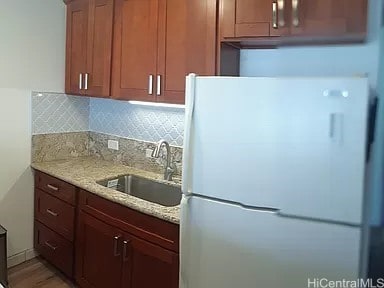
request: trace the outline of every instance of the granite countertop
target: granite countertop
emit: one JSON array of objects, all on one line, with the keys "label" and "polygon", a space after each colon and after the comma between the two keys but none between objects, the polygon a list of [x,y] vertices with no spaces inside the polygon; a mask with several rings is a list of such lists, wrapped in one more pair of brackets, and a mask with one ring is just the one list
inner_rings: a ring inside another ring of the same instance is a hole
[{"label": "granite countertop", "polygon": [[45,173],[109,200],[167,221],[178,224],[180,220],[179,214],[180,210],[180,206],[170,207],[166,207],[134,197],[112,189],[100,185],[95,182],[98,181],[123,175],[130,174],[154,180],[174,186],[181,186],[172,182],[162,180],[163,175],[158,174],[141,170],[131,167],[103,160],[93,157],[80,157],[67,160],[63,160],[35,163],[31,164],[32,168]]}]

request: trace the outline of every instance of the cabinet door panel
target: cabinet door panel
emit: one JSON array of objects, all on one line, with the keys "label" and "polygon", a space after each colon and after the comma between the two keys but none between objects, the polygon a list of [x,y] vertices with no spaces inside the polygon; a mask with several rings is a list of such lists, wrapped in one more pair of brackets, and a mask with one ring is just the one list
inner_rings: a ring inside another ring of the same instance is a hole
[{"label": "cabinet door panel", "polygon": [[157,50],[158,0],[116,0],[115,7],[114,40],[114,49],[112,73],[112,97],[120,99],[141,100],[154,101],[154,88],[151,96],[150,94],[149,79],[150,75],[155,76],[156,72]]},{"label": "cabinet door panel", "polygon": [[[286,35],[288,32],[287,24],[288,8],[287,1],[259,0],[223,0],[221,3],[221,33],[223,38],[237,38],[264,37]],[[273,27],[273,5],[276,4],[276,24],[280,27]]]},{"label": "cabinet door panel", "polygon": [[87,95],[96,96],[108,97],[110,94],[111,59],[112,53],[112,42],[113,20],[113,0],[90,0],[88,33],[87,62],[88,86]]},{"label": "cabinet door panel", "polygon": [[216,21],[218,13],[217,12],[218,0],[207,0],[203,1],[199,0],[187,0],[187,28],[186,35],[189,35],[186,39],[187,57],[186,56],[187,68],[187,73],[195,73],[201,76],[212,76],[216,75],[216,41],[217,25]]},{"label": "cabinet door panel", "polygon": [[297,8],[295,8],[294,1],[292,1],[292,24],[291,33],[296,35],[313,36],[348,36],[349,34],[364,35],[366,31],[367,11],[367,0],[297,0]]},{"label": "cabinet door panel", "polygon": [[66,93],[71,94],[83,94],[84,90],[80,89],[80,74],[85,73],[86,65],[87,34],[88,16],[88,0],[79,0],[70,3],[67,7],[67,27],[66,60]]},{"label": "cabinet door panel", "polygon": [[178,288],[178,281],[179,265],[178,254],[175,253],[130,235],[126,235],[125,239],[130,239],[126,250],[127,254],[122,257],[126,259],[123,265],[123,287],[132,287],[136,288],[146,287],[169,288]]},{"label": "cabinet door panel", "polygon": [[184,103],[185,99],[184,95],[185,91],[185,78],[187,74],[186,60],[187,56],[186,39],[188,36],[186,33],[187,28],[186,24],[187,16],[187,0],[159,0],[159,24],[158,35],[159,39],[158,48],[158,74],[161,78],[156,80],[161,82],[155,84],[160,86],[160,95],[157,95],[157,101],[171,103]]},{"label": "cabinet door panel", "polygon": [[76,279],[81,287],[103,288],[108,287],[120,287],[121,283],[121,245],[115,242],[114,237],[123,235],[115,228],[85,213],[79,212],[79,221],[76,251]]}]

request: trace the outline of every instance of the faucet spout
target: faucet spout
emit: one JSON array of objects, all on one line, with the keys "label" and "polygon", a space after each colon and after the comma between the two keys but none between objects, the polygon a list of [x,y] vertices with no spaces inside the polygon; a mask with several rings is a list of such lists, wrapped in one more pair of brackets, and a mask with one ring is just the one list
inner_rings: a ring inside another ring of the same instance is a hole
[{"label": "faucet spout", "polygon": [[162,147],[164,146],[166,149],[167,154],[165,171],[164,172],[164,180],[171,181],[172,179],[173,174],[175,171],[175,170],[171,162],[171,159],[170,146],[168,142],[164,140],[160,140],[157,144],[155,148],[152,153],[152,157],[157,158],[161,157],[160,156],[160,152]]}]

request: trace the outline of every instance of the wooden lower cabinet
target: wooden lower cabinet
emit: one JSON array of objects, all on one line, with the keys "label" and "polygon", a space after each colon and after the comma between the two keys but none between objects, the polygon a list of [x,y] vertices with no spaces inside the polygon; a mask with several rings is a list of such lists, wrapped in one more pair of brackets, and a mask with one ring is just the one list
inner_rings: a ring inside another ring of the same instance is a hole
[{"label": "wooden lower cabinet", "polygon": [[105,287],[121,287],[122,261],[121,253],[118,241],[122,234],[119,230],[85,213],[80,212],[79,217],[78,232],[76,250],[76,280],[80,287],[88,288]]},{"label": "wooden lower cabinet", "polygon": [[[101,198],[85,191],[80,192],[76,247],[76,283],[83,288],[102,288],[107,287],[120,288],[147,288],[151,287],[164,288],[177,288],[179,284],[179,259],[178,248],[169,243],[174,243],[178,237],[178,226],[161,220],[141,213]],[[165,231],[173,228],[176,232],[165,235],[162,242],[158,240],[159,234],[163,227]],[[141,228],[136,220],[140,219]]]},{"label": "wooden lower cabinet", "polygon": [[178,288],[179,266],[179,225],[151,216],[110,201],[46,174],[36,171],[35,176],[35,196],[34,247],[39,253],[71,279],[75,278],[76,285],[82,288]]},{"label": "wooden lower cabinet", "polygon": [[128,287],[143,288],[147,287],[168,288],[178,288],[179,260],[179,255],[173,252],[130,235],[125,235],[124,240],[123,248],[126,247],[123,251],[123,274],[122,287]]}]

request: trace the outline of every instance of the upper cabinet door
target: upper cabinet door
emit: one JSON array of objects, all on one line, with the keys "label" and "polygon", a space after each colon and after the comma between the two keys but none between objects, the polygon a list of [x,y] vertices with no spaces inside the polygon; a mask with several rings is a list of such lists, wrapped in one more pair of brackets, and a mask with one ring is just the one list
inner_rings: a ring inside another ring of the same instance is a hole
[{"label": "upper cabinet door", "polygon": [[112,97],[120,99],[132,100],[155,101],[155,85],[157,54],[157,38],[158,16],[158,0],[116,0],[115,5],[114,36],[113,60],[112,67]]},{"label": "upper cabinet door", "polygon": [[66,52],[66,83],[65,92],[69,94],[85,94],[84,85],[86,65],[87,36],[88,16],[88,0],[77,0],[69,3],[67,7],[67,29]]},{"label": "upper cabinet door", "polygon": [[292,13],[291,34],[297,35],[321,37],[335,37],[342,36],[346,38],[364,38],[366,33],[367,21],[367,0],[292,0]]},{"label": "upper cabinet door", "polygon": [[158,52],[159,57],[157,63],[158,67],[158,71],[156,79],[156,97],[158,102],[177,103],[185,103],[185,80],[187,73],[186,61],[187,57],[187,53],[186,40],[188,36],[186,23],[187,15],[187,0],[160,0],[159,5]]},{"label": "upper cabinet door", "polygon": [[221,32],[223,38],[256,37],[260,37],[279,36],[287,33],[287,20],[288,12],[286,2],[285,0],[221,0]]},{"label": "upper cabinet door", "polygon": [[110,93],[111,63],[112,51],[113,12],[113,0],[90,0],[89,11],[87,57],[87,74],[86,72],[84,83],[87,95],[94,96],[108,97]]}]

